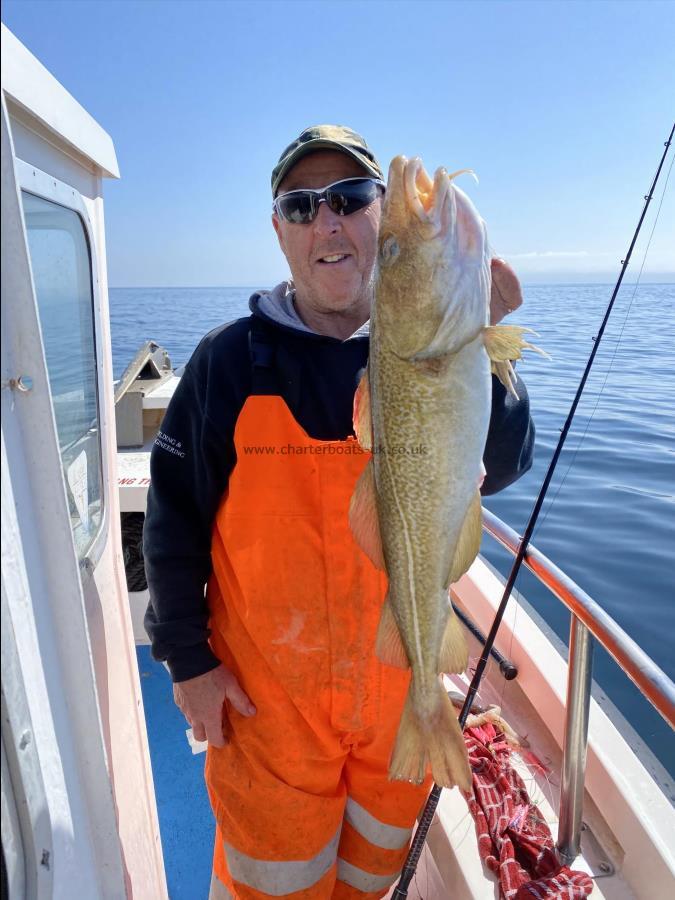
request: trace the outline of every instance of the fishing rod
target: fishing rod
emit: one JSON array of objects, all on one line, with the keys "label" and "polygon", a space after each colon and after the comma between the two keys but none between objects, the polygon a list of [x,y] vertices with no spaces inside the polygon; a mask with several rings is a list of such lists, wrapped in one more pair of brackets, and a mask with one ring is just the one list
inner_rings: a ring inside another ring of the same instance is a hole
[{"label": "fishing rod", "polygon": [[[675,123],[665,144],[664,150],[648,194],[644,196],[645,204],[625,258],[621,262],[622,267],[591,352],[559,439],[519,546],[498,608],[468,690],[459,718],[460,726],[463,730],[485,670],[514,585],[522,564],[549,486],[597,352],[601,340],[657,184],[675,131]],[[392,895],[392,900],[400,900],[407,897],[409,884],[414,876],[443,788],[434,784],[421,816],[398,883]]]}]

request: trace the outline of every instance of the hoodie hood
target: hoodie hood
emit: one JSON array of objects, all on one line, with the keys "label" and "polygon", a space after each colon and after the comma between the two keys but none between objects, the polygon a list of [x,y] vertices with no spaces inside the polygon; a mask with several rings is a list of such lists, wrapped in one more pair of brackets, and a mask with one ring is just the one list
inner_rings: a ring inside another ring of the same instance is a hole
[{"label": "hoodie hood", "polygon": [[[328,337],[312,330],[303,322],[297,312],[295,305],[295,291],[292,281],[284,281],[271,290],[261,290],[256,292],[250,297],[249,306],[252,313],[274,323],[298,332],[302,332],[319,337]],[[369,336],[369,322],[365,322],[348,340]]]}]

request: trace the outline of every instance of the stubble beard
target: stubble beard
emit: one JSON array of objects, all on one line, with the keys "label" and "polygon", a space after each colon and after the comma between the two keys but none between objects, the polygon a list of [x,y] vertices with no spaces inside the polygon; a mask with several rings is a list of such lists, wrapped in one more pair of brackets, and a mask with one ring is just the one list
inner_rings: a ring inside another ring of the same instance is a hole
[{"label": "stubble beard", "polygon": [[[319,292],[312,290],[302,295],[302,300],[313,309],[325,315],[334,315],[339,316],[356,315],[359,310],[365,310],[366,320],[370,317],[374,298],[376,277],[374,266],[367,279],[363,281],[359,290],[350,302],[346,303],[337,301],[334,306],[328,306],[324,295]],[[291,280],[291,284],[296,292],[297,298],[297,289]]]}]

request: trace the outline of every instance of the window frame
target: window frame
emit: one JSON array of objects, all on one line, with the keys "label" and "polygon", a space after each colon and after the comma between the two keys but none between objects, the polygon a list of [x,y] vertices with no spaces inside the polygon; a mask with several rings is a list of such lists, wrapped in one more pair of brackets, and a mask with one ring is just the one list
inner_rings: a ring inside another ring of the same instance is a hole
[{"label": "window frame", "polygon": [[[101,471],[101,519],[97,531],[84,555],[80,558],[73,534],[73,542],[83,583],[91,576],[106,547],[110,525],[110,498],[111,483],[110,470],[112,462],[109,449],[103,436],[108,432],[105,410],[104,375],[104,360],[103,325],[101,313],[99,270],[94,232],[84,198],[80,192],[70,185],[15,157],[15,171],[19,190],[63,207],[77,214],[82,226],[90,262],[90,280],[94,334],[94,347],[96,358],[96,396],[98,415],[98,442]],[[46,360],[37,292],[33,283],[33,292],[37,308],[43,355]],[[21,212],[26,236],[28,232],[22,201]],[[50,390],[53,416],[54,405]],[[66,490],[64,472],[64,490]]]}]

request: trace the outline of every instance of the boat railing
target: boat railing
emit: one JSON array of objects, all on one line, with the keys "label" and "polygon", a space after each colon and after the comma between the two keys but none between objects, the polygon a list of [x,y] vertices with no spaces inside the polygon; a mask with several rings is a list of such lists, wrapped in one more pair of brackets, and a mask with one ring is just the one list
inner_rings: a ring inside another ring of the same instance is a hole
[{"label": "boat railing", "polygon": [[[652,705],[671,726],[675,729],[675,684],[606,611],[542,553],[530,543],[524,557],[524,564],[544,586],[567,607],[571,615],[566,709],[557,847],[561,860],[568,864],[577,857],[580,847],[589,714],[592,678],[592,664],[593,638],[597,639]],[[514,556],[518,553],[520,539],[517,533],[484,507],[484,530]]]}]

